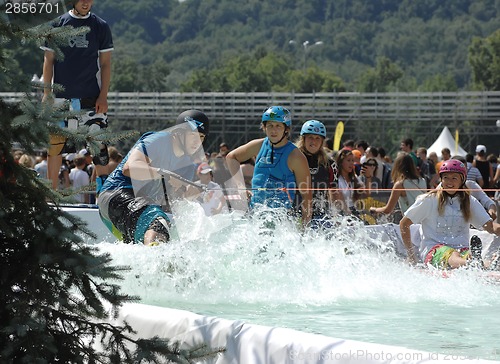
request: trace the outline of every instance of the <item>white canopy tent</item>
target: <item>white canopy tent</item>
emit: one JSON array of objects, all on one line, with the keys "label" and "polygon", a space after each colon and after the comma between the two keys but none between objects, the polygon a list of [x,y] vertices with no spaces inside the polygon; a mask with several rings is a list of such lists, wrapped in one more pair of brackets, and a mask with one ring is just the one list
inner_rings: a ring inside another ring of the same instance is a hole
[{"label": "white canopy tent", "polygon": [[427,149],[427,154],[428,156],[431,152],[435,152],[440,158],[441,154],[441,150],[444,148],[448,148],[451,152],[451,155],[459,155],[464,157],[467,153],[459,144],[457,149],[455,141],[448,127],[444,127],[441,133],[434,143]]}]

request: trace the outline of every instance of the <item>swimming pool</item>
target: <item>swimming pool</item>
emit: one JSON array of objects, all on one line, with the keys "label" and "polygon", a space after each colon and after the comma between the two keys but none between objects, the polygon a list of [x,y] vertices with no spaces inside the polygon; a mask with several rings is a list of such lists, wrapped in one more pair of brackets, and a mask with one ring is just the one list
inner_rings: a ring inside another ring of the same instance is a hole
[{"label": "swimming pool", "polygon": [[363,225],[339,220],[328,236],[324,233],[312,232],[301,234],[297,226],[285,218],[275,220],[270,224],[263,219],[248,220],[227,215],[207,218],[197,209],[187,211],[183,219],[179,219],[179,238],[168,245],[153,247],[107,243],[98,244],[102,252],[110,252],[116,265],[131,265],[131,270],[125,273],[121,289],[128,294],[140,296],[142,303],[191,311],[196,313],[269,326],[293,328],[301,331],[374,343],[402,346],[413,349],[464,357],[500,360],[500,285],[489,283],[468,272],[457,272],[447,279],[417,271],[402,263],[390,243],[381,238],[374,238]]}]

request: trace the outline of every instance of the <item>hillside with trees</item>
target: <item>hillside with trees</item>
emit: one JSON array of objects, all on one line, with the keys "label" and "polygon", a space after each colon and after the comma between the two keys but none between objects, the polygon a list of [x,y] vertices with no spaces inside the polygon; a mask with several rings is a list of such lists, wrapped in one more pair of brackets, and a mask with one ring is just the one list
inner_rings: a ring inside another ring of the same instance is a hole
[{"label": "hillside with trees", "polygon": [[[499,44],[500,0],[457,0],[453,1],[429,0],[278,0],[271,1],[251,0],[140,0],[96,0],[93,10],[110,24],[114,38],[112,91],[293,91],[301,92],[320,91],[442,91],[499,89],[498,80],[494,81],[500,55]],[[34,46],[26,46],[26,54],[16,56],[20,72],[41,74],[42,52]]]},{"label": "hillside with trees", "polygon": [[[407,0],[278,0],[274,1],[190,0],[181,2],[156,0],[124,1],[101,0],[95,3],[96,9],[113,27],[117,46],[116,69],[128,70],[141,78],[132,77],[132,84],[115,73],[115,89],[120,90],[155,89],[168,90],[259,91],[294,89],[306,84],[301,90],[307,92],[307,83],[311,84],[316,74],[328,74],[327,82],[315,85],[318,91],[348,90],[383,91],[387,89],[432,91],[440,88],[450,90],[474,88],[471,69],[468,59],[470,46],[474,37],[486,38],[499,28],[500,0],[462,0],[447,2],[436,0],[415,1]],[[376,74],[388,81],[388,85],[377,85]],[[322,45],[303,47],[305,40],[312,44],[321,41]],[[312,75],[304,77],[304,65]]]}]

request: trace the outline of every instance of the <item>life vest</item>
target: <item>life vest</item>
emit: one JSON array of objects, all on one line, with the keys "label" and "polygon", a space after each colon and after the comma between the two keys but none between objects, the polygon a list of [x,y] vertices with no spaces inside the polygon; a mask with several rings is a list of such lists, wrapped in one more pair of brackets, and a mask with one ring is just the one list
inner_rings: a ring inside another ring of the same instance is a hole
[{"label": "life vest", "polygon": [[296,181],[294,173],[288,167],[288,158],[290,154],[297,147],[289,141],[284,147],[273,148],[268,138],[265,138],[256,160],[252,182],[252,189],[253,195],[250,202],[250,206],[253,207],[257,204],[262,204],[269,207],[275,208],[279,207],[292,208],[294,199],[296,192]]}]

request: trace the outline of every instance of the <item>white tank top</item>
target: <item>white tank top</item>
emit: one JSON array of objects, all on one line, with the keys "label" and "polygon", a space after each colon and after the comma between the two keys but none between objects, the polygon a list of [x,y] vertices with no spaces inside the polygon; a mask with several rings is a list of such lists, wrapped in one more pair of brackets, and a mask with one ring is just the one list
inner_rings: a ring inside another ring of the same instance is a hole
[{"label": "white tank top", "polygon": [[420,178],[417,180],[413,180],[407,179],[403,180],[403,187],[406,191],[406,196],[400,196],[398,200],[400,208],[403,213],[414,203],[417,197],[427,191],[427,186],[426,182],[424,178]]}]

